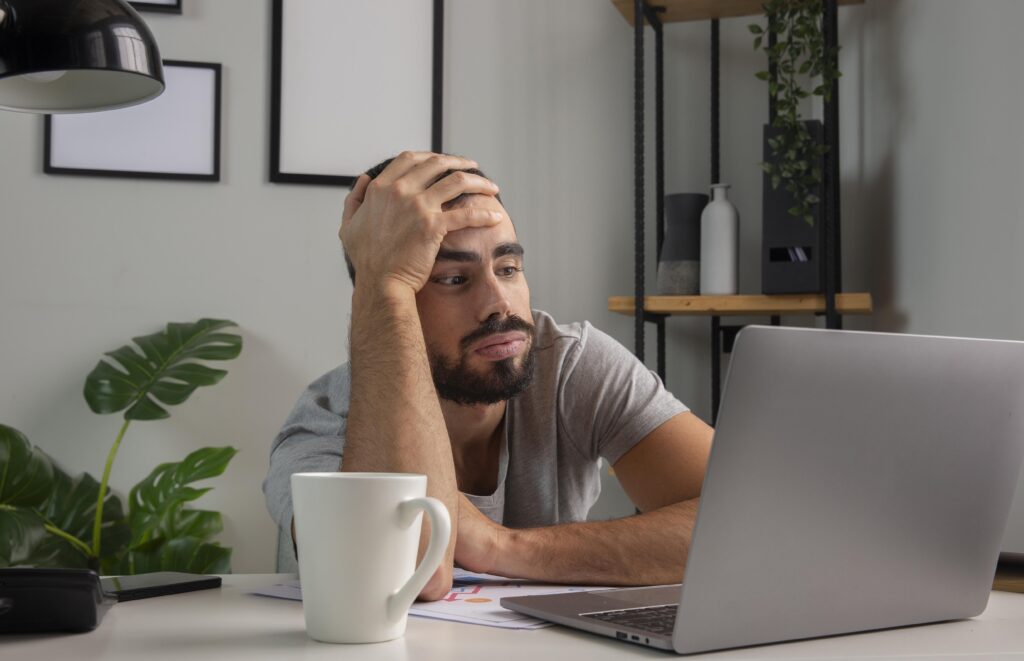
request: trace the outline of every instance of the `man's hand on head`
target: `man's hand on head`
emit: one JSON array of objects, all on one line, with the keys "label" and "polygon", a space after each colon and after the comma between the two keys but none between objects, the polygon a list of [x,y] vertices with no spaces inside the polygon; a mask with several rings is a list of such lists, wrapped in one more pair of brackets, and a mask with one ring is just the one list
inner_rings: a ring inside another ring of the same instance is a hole
[{"label": "man's hand on head", "polygon": [[500,213],[469,206],[445,211],[442,207],[447,202],[467,193],[494,195],[500,191],[494,183],[481,176],[465,172],[455,172],[438,180],[445,171],[476,168],[477,164],[469,159],[426,152],[402,152],[373,181],[366,175],[361,175],[346,199],[339,236],[357,274],[358,282],[375,287],[405,287],[415,295],[426,284],[445,235],[464,228],[493,226],[502,220]]}]

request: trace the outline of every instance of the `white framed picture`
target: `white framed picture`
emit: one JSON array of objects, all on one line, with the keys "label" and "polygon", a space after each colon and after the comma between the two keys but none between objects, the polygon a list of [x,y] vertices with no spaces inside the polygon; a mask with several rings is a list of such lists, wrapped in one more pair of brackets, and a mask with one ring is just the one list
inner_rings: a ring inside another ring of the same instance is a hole
[{"label": "white framed picture", "polygon": [[272,71],[270,180],[274,182],[351,185],[358,173],[389,156],[406,149],[441,151],[443,0],[345,0],[274,0],[272,10]]},{"label": "white framed picture", "polygon": [[212,181],[220,180],[221,64],[167,60],[163,64],[166,87],[163,93],[151,101],[126,108],[91,113],[47,115],[45,120],[44,173]]}]

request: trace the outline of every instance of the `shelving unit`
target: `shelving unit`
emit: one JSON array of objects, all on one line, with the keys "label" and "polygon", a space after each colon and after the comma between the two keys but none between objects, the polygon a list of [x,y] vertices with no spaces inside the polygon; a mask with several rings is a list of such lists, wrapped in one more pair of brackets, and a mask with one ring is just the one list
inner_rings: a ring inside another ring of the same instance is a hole
[{"label": "shelving unit", "polygon": [[[634,30],[634,296],[614,296],[609,298],[609,310],[635,316],[635,354],[644,361],[644,323],[655,323],[657,330],[657,373],[665,380],[665,321],[671,315],[702,315],[711,317],[712,381],[712,423],[717,417],[720,393],[721,352],[728,352],[739,327],[721,325],[721,316],[768,315],[774,325],[780,324],[782,314],[824,314],[827,328],[842,328],[842,314],[869,314],[872,310],[872,301],[869,293],[841,293],[841,268],[839,238],[839,203],[838,82],[833,83],[831,98],[824,105],[825,141],[830,147],[825,159],[823,238],[824,294],[772,296],[646,296],[644,271],[646,258],[644,227],[644,144],[645,132],[644,101],[644,23],[650,24],[655,35],[656,230],[656,248],[659,255],[663,239],[664,195],[664,78],[662,25],[669,22],[709,20],[711,28],[711,184],[720,182],[719,127],[719,18],[759,15],[763,12],[760,0],[610,0]],[[837,5],[861,4],[864,0],[822,0],[824,7],[824,31],[827,46],[836,46],[838,37]]]}]

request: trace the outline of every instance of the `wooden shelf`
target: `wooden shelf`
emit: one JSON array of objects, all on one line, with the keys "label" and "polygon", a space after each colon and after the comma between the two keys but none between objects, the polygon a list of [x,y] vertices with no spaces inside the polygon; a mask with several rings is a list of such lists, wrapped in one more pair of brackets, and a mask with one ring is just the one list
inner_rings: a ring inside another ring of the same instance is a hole
[{"label": "wooden shelf", "polygon": [[[662,23],[693,21],[756,15],[763,14],[763,0],[647,0],[647,4],[652,7],[664,7],[665,11],[658,14]],[[634,0],[610,0],[630,25],[634,25]],[[837,0],[837,5],[863,4],[864,0]]]},{"label": "wooden shelf", "polygon": [[[802,295],[741,295],[719,296],[645,296],[645,308],[648,312],[673,315],[709,316],[769,315],[825,313],[825,297],[821,294],[806,294]],[[836,295],[836,309],[843,314],[870,314],[873,309],[872,296],[868,293],[840,293]],[[608,310],[631,316],[635,313],[635,298],[631,296],[614,296],[608,298]]]}]

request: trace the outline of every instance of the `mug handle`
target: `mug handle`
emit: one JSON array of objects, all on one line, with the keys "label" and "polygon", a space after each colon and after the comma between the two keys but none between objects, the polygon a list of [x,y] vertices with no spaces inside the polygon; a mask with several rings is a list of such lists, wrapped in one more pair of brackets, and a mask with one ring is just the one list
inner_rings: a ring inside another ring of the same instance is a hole
[{"label": "mug handle", "polygon": [[423,559],[405,585],[387,599],[387,610],[389,619],[395,621],[410,608],[414,600],[429,580],[442,561],[450,539],[451,527],[449,513],[442,502],[432,497],[422,497],[403,501],[399,506],[399,515],[402,522],[406,527],[412,524],[418,511],[423,510],[429,517],[431,525],[431,536]]}]

